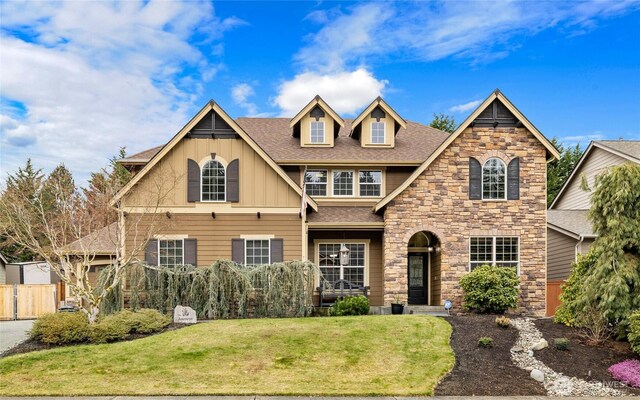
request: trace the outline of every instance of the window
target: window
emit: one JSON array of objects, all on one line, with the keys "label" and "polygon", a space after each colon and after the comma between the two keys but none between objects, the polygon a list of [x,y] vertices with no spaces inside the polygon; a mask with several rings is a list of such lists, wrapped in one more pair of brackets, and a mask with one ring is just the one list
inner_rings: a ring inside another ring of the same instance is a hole
[{"label": "window", "polygon": [[353,196],[353,171],[333,171],[333,196]]},{"label": "window", "polygon": [[184,264],[183,259],[183,255],[184,243],[182,239],[177,239],[173,240],[158,240],[158,266],[173,267],[179,266]]},{"label": "window", "polygon": [[202,201],[225,201],[226,181],[224,166],[219,162],[215,160],[211,160],[206,163],[202,169]]},{"label": "window", "polygon": [[371,143],[374,144],[384,144],[385,142],[385,123],[383,122],[372,122],[371,129]]},{"label": "window", "polygon": [[249,266],[253,266],[266,264],[270,264],[270,239],[263,239],[257,240],[253,239],[249,240],[248,238],[245,242],[245,264]]},{"label": "window", "polygon": [[311,143],[321,144],[325,142],[324,137],[325,133],[324,126],[324,122],[322,121],[312,121],[311,124],[311,129],[310,133]]},{"label": "window", "polygon": [[483,265],[494,265],[508,267],[519,267],[519,237],[471,237],[470,242],[470,269],[472,270],[476,267]]},{"label": "window", "polygon": [[348,281],[355,285],[365,286],[365,255],[366,245],[363,243],[344,243],[344,246],[349,249],[349,262],[344,266],[340,265],[340,249],[343,243],[321,243],[318,246],[318,256],[320,273],[331,285],[339,280],[343,279]]},{"label": "window", "polygon": [[381,195],[382,175],[382,171],[368,171],[361,170],[359,173],[359,192],[360,196],[368,197],[369,196],[376,197]]},{"label": "window", "polygon": [[327,196],[327,170],[307,170],[305,173],[305,188],[307,194],[313,196]]},{"label": "window", "polygon": [[505,187],[506,176],[505,171],[506,170],[505,165],[500,159],[492,158],[485,162],[482,169],[482,199],[505,199],[506,192]]}]

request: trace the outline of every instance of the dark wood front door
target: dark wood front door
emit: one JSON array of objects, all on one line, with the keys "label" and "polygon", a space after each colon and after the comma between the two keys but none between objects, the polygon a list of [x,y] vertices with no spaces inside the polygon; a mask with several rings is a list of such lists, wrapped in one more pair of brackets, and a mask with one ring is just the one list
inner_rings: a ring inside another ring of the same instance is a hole
[{"label": "dark wood front door", "polygon": [[409,283],[408,292],[408,304],[428,304],[428,253],[410,253],[408,257],[408,279]]}]

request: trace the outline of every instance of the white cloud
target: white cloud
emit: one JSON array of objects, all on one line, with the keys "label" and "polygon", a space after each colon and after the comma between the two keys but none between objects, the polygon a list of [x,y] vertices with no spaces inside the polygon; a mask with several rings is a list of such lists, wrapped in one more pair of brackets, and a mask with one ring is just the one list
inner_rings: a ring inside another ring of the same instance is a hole
[{"label": "white cloud", "polygon": [[354,114],[381,94],[388,82],[384,80],[377,80],[372,73],[363,68],[359,68],[351,72],[344,71],[324,74],[313,72],[307,72],[296,75],[293,79],[282,83],[279,88],[279,93],[273,102],[282,110],[281,115],[290,117],[298,113],[315,95],[319,95],[339,114]]},{"label": "white cloud", "polygon": [[475,100],[467,103],[456,105],[450,108],[449,111],[456,113],[460,113],[468,111],[476,108],[482,101],[483,100]]},{"label": "white cloud", "polygon": [[309,20],[323,23],[321,29],[310,37],[309,44],[300,50],[295,58],[304,68],[329,72],[367,63],[380,63],[392,55],[395,62],[399,59],[432,61],[454,56],[466,60],[471,64],[490,61],[506,56],[517,47],[520,39],[550,28],[561,28],[569,36],[577,32],[582,33],[594,28],[599,20],[640,8],[640,3],[631,1],[607,2],[595,1],[576,2],[528,2],[514,1],[492,2],[428,2],[402,3],[379,2],[355,5],[344,12],[338,7],[332,11],[332,17],[323,20],[314,13],[310,14]]},{"label": "white cloud", "polygon": [[241,107],[246,110],[249,116],[257,116],[257,106],[252,102],[248,100],[256,94],[252,86],[246,83],[242,83],[236,85],[232,87],[231,91],[231,95],[234,102]]},{"label": "white cloud", "polygon": [[560,137],[561,143],[566,147],[573,147],[578,144],[584,149],[591,141],[596,140],[601,140],[606,139],[606,135],[602,133],[598,132],[594,132],[594,133],[582,135],[575,135]]},{"label": "white cloud", "polygon": [[[187,113],[202,90],[202,80],[213,77],[221,65],[207,60],[203,54],[220,45],[219,41],[225,31],[243,23],[235,18],[223,19],[216,17],[211,2],[200,2],[129,1],[124,3],[96,2],[10,2],[3,5],[0,16],[3,20],[2,43],[0,50],[3,68],[0,80],[2,101],[0,139],[2,150],[1,168],[4,173],[15,170],[30,156],[38,166],[49,170],[62,161],[82,180],[106,163],[107,158],[115,154],[120,146],[127,146],[130,153],[163,143],[175,133],[189,117]],[[23,105],[24,112],[17,112],[4,105],[10,102]]]}]

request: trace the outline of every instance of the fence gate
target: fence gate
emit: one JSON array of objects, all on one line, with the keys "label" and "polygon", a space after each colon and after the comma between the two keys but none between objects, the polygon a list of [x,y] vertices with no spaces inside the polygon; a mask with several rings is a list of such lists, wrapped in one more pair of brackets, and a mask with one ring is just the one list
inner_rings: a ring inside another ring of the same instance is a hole
[{"label": "fence gate", "polygon": [[4,320],[23,319],[34,319],[46,313],[51,313],[56,311],[57,300],[56,285],[52,284],[36,284],[32,285],[0,285],[0,319]]},{"label": "fence gate", "polygon": [[555,315],[555,310],[562,304],[559,297],[562,292],[561,286],[565,281],[552,281],[547,282],[546,299],[546,316],[550,317]]}]

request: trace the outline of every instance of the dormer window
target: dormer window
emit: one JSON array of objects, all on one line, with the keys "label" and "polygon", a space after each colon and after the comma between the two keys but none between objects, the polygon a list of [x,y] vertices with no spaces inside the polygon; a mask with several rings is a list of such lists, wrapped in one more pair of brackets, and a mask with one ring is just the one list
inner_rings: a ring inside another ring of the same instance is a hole
[{"label": "dormer window", "polygon": [[372,122],[371,127],[371,143],[374,144],[384,144],[385,142],[385,123],[383,122]]},{"label": "dormer window", "polygon": [[311,121],[310,138],[312,144],[321,144],[325,143],[325,132],[324,121]]}]

